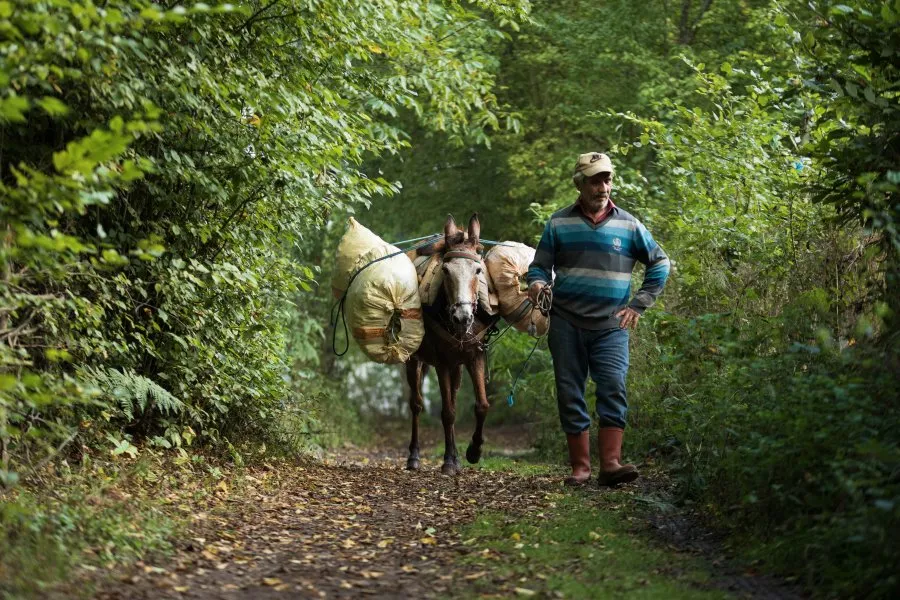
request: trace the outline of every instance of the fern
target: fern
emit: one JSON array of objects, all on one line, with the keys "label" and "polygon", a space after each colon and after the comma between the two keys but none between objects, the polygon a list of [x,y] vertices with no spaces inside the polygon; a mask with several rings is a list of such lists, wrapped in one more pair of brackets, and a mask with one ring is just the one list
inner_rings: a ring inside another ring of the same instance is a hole
[{"label": "fern", "polygon": [[82,369],[82,374],[87,381],[101,390],[103,394],[115,400],[126,418],[133,421],[134,415],[145,412],[152,401],[152,406],[164,413],[183,413],[188,409],[183,402],[149,378],[137,374],[127,369],[121,371],[111,368],[95,368],[90,367]]}]

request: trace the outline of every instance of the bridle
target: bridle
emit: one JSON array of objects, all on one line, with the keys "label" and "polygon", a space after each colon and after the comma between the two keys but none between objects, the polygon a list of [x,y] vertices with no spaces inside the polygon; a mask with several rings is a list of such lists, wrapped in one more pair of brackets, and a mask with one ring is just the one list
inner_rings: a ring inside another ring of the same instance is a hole
[{"label": "bridle", "polygon": [[[484,269],[483,260],[480,254],[463,250],[450,250],[445,252],[442,257],[444,261],[456,258],[466,259],[481,264]],[[477,293],[476,296],[476,300],[469,302],[456,302],[448,306],[451,311],[458,307],[466,305],[471,305],[474,313],[477,303]]]},{"label": "bridle", "polygon": [[[477,334],[469,336],[465,338],[460,338],[451,333],[448,329],[433,319],[426,312],[425,317],[426,326],[433,330],[437,335],[452,345],[461,349],[465,346],[472,343],[478,344],[477,348],[483,351],[486,347],[482,341],[493,327],[494,323],[491,323]],[[442,255],[443,260],[457,259],[466,259],[480,264],[484,268],[483,260],[480,254],[464,250],[449,250]],[[451,312],[454,308],[466,305],[471,305],[474,313],[477,308],[477,294],[476,299],[470,302],[455,302],[448,307]]]}]

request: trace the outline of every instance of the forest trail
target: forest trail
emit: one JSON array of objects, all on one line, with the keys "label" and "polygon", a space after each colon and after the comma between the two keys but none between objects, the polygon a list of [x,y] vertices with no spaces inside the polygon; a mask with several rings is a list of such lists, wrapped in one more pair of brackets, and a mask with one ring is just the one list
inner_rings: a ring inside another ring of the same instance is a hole
[{"label": "forest trail", "polygon": [[[569,597],[587,597],[546,588],[548,576],[595,577],[583,562],[592,562],[593,552],[576,554],[565,562],[565,573],[541,572],[541,564],[528,576],[506,570],[509,562],[525,561],[525,554],[516,551],[523,543],[494,544],[476,537],[467,538],[464,526],[482,515],[498,515],[501,526],[527,522],[552,524],[560,511],[573,512],[567,498],[583,503],[585,511],[616,510],[622,505],[602,501],[610,493],[593,488],[574,492],[559,485],[564,469],[545,465],[535,474],[523,474],[522,469],[494,470],[468,466],[456,477],[442,476],[436,430],[427,433],[422,471],[405,471],[405,438],[382,439],[374,448],[345,448],[315,461],[249,469],[246,488],[208,513],[198,512],[173,556],[152,564],[142,562],[115,573],[92,596],[108,600],[143,598],[286,598]],[[731,597],[738,590],[736,597],[793,598],[761,578],[723,574],[694,581],[682,563],[691,559],[668,541],[661,555],[664,565],[653,570],[653,579],[662,582],[681,580],[678,597]],[[660,590],[648,580],[650,567],[638,561],[636,573],[610,573],[609,597],[655,597]],[[512,463],[528,449],[520,430],[488,431],[487,456]],[[603,535],[592,530],[587,544]],[[635,520],[622,510],[620,520]],[[511,533],[512,540],[520,541],[520,533]],[[636,532],[636,524],[624,525]]]}]

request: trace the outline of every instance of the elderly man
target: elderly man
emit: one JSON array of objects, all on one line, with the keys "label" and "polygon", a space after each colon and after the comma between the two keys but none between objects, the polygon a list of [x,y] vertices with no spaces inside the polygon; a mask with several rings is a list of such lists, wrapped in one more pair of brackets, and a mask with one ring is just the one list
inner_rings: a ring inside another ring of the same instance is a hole
[{"label": "elderly man", "polygon": [[[580,195],[575,203],[553,214],[547,223],[527,276],[530,298],[536,302],[541,289],[553,281],[553,298],[549,336],[549,346],[553,360],[560,420],[567,438],[572,474],[564,481],[568,485],[584,485],[590,478],[590,417],[584,395],[588,373],[596,384],[596,413],[599,423],[599,452],[601,460],[598,484],[611,486],[632,481],[639,475],[632,464],[620,464],[627,409],[625,380],[629,364],[629,329],[635,328],[643,312],[652,305],[663,288],[669,272],[669,259],[647,230],[635,217],[613,204],[610,198],[614,170],[608,155],[592,152],[579,155],[573,178]],[[642,288],[630,299],[632,271],[637,260],[647,266]]]}]

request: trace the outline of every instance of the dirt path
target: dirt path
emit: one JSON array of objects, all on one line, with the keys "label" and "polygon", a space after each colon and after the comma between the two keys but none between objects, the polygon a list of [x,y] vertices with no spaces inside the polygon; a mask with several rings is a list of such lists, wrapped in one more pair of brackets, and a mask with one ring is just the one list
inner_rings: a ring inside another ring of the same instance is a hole
[{"label": "dirt path", "polygon": [[[372,448],[348,448],[308,463],[253,469],[244,477],[249,486],[238,496],[208,514],[196,513],[189,537],[179,542],[175,556],[154,564],[138,563],[105,582],[94,596],[105,600],[165,598],[418,598],[459,596],[458,584],[479,578],[490,585],[493,597],[516,597],[517,582],[460,562],[460,555],[479,554],[485,558],[480,567],[507,559],[491,549],[472,546],[458,534],[458,526],[474,521],[478,512],[493,511],[509,514],[509,519],[542,518],[554,511],[553,499],[564,491],[559,482],[563,470],[548,475],[530,476],[468,468],[455,478],[440,475],[440,460],[426,451],[422,471],[413,473],[405,471],[405,454],[395,439]],[[792,597],[759,580],[722,572],[722,578],[713,588],[738,591],[741,596],[773,598]],[[528,445],[521,430],[489,432],[487,456],[516,454]],[[430,441],[422,446],[432,449],[440,445]]]},{"label": "dirt path", "polygon": [[191,537],[180,544],[176,556],[166,565],[137,564],[97,594],[97,598],[231,598],[340,597],[419,598],[449,593],[453,580],[467,577],[466,569],[454,565],[457,554],[469,551],[453,528],[474,519],[476,511],[495,510],[518,514],[537,513],[546,508],[548,492],[560,489],[555,477],[524,477],[466,469],[456,478],[440,475],[440,460],[425,458],[421,472],[413,473],[404,470],[405,456],[395,448],[348,448],[314,463],[282,469],[253,469],[247,479],[259,487],[246,493],[246,501],[234,502],[220,514],[199,515]]}]

